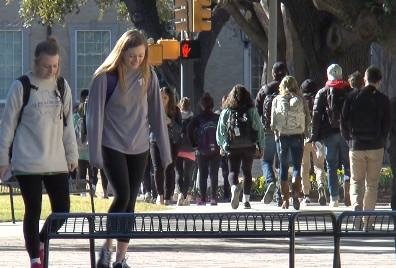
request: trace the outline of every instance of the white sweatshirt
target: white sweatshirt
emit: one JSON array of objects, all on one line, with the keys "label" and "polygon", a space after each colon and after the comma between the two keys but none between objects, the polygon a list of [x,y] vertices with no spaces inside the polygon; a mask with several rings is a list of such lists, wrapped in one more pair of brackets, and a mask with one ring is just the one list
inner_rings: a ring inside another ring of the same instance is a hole
[{"label": "white sweatshirt", "polygon": [[[0,165],[5,166],[9,164],[9,148],[13,142],[13,146],[11,164],[11,168],[14,174],[22,173],[29,174],[63,173],[68,171],[67,163],[78,163],[78,153],[72,118],[72,100],[70,87],[65,80],[64,106],[62,105],[56,83],[56,79],[41,79],[30,73],[28,75],[31,84],[37,86],[39,90],[31,89],[29,101],[25,107],[22,116],[21,121],[17,128],[17,123],[19,115],[23,102],[23,88],[22,84],[19,80],[15,80],[12,84],[8,94],[7,101],[0,127]],[[63,119],[63,114],[66,115],[67,126],[64,128]]]}]

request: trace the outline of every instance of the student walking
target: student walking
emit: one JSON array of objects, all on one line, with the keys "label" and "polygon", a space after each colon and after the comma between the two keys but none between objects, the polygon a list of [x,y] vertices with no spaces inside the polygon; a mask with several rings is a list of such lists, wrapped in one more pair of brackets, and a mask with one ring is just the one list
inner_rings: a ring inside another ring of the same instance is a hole
[{"label": "student walking", "polygon": [[262,200],[263,203],[268,204],[272,202],[275,190],[276,190],[276,178],[274,170],[274,162],[277,157],[276,150],[276,145],[274,133],[270,126],[271,120],[271,113],[272,101],[279,93],[279,85],[282,79],[289,73],[286,64],[283,62],[276,62],[272,68],[272,76],[274,80],[261,88],[256,97],[255,104],[264,127],[264,131],[265,143],[263,148],[262,163],[262,169],[267,188]]},{"label": "student walking", "polygon": [[328,176],[328,184],[330,195],[330,207],[339,207],[339,185],[337,171],[340,161],[344,169],[344,192],[349,192],[349,188],[350,168],[348,155],[349,149],[345,139],[341,136],[340,129],[340,121],[343,104],[347,96],[352,90],[347,82],[343,80],[342,69],[338,64],[332,64],[327,69],[327,76],[328,80],[323,88],[319,90],[316,96],[313,108],[312,129],[312,134],[309,142],[315,142],[320,141],[324,143],[326,154],[326,160]]},{"label": "student walking", "polygon": [[220,115],[216,133],[216,140],[221,149],[221,154],[226,154],[228,158],[229,174],[228,179],[231,186],[231,207],[236,210],[239,205],[239,197],[241,189],[238,179],[240,169],[242,169],[244,179],[243,184],[243,203],[245,209],[250,209],[250,194],[252,182],[252,175],[251,171],[254,157],[256,150],[260,150],[264,145],[263,128],[257,110],[254,106],[248,90],[243,85],[235,85],[229,94],[225,103],[224,108]]},{"label": "student walking", "polygon": [[[32,268],[43,268],[44,248],[47,232],[47,225],[45,224],[39,233],[39,224],[42,201],[42,183],[44,185],[48,194],[53,212],[69,212],[70,205],[68,173],[76,169],[78,160],[78,153],[73,124],[72,107],[72,97],[69,85],[60,75],[59,56],[59,48],[55,39],[49,38],[36,46],[34,54],[34,70],[13,82],[9,91],[0,129],[0,174],[2,178],[9,167],[19,183],[25,207],[23,230],[26,249],[29,255]],[[55,231],[59,226],[53,226]]]},{"label": "student walking", "polygon": [[202,111],[199,115],[194,116],[188,127],[188,134],[189,138],[192,142],[193,147],[196,148],[196,154],[199,171],[199,196],[197,200],[197,205],[206,205],[206,202],[209,201],[207,194],[207,181],[209,175],[210,177],[211,184],[210,203],[212,205],[217,205],[218,176],[218,172],[220,164],[220,157],[219,148],[216,141],[216,132],[219,119],[219,115],[213,113],[214,103],[213,99],[209,93],[205,93],[200,100],[200,106]]},{"label": "student walking", "polygon": [[291,153],[291,158],[293,167],[292,180],[292,194],[293,206],[297,211],[300,207],[299,196],[301,192],[301,177],[300,173],[303,154],[304,138],[308,133],[308,129],[310,121],[309,109],[294,77],[290,76],[285,76],[282,80],[279,87],[279,95],[275,97],[272,104],[271,121],[271,127],[274,131],[276,140],[277,150],[280,162],[280,174],[282,202],[282,209],[288,209],[289,205],[289,184],[288,180],[289,158],[289,150]]},{"label": "student walking", "polygon": [[[323,145],[319,142],[314,143],[312,142],[308,142],[309,136],[306,136],[306,138],[304,141],[304,148],[302,162],[301,166],[302,188],[304,196],[303,204],[307,204],[311,202],[309,196],[311,189],[310,173],[311,167],[311,158],[312,160],[316,181],[318,186],[318,195],[319,193],[318,201],[320,205],[326,205],[325,184],[324,158],[324,154]],[[310,79],[305,79],[301,85],[301,91],[306,102],[308,106],[310,116],[312,113],[313,105],[315,96],[318,90],[316,83]],[[309,122],[309,129],[311,126],[311,122]]]},{"label": "student walking", "polygon": [[[135,204],[137,196],[146,166],[149,153],[149,125],[156,138],[160,152],[162,164],[165,168],[171,161],[170,148],[163,106],[160,94],[157,76],[148,64],[148,48],[146,39],[143,33],[137,30],[129,30],[120,37],[112,51],[99,68],[95,72],[91,86],[88,104],[87,125],[88,133],[90,164],[98,168],[104,167],[106,175],[114,190],[114,199],[109,209],[108,213],[121,212],[134,212]],[[129,239],[118,239],[116,256],[113,268],[130,267],[126,264],[125,255],[128,247]],[[107,239],[101,249],[97,267],[102,268],[110,268],[112,244],[112,239]]]},{"label": "student walking", "polygon": [[390,127],[390,105],[388,97],[379,91],[379,88],[382,77],[380,70],[377,67],[371,66],[365,71],[364,79],[366,84],[362,89],[353,91],[347,98],[344,105],[341,118],[342,134],[349,143],[350,148],[349,155],[351,167],[351,190],[350,188],[352,206],[355,211],[364,210],[374,210],[377,198],[378,185],[380,172],[383,163],[384,149]]},{"label": "student walking", "polygon": [[156,189],[157,193],[158,193],[156,203],[159,204],[171,205],[171,201],[175,188],[175,162],[181,140],[182,130],[182,120],[180,111],[176,104],[175,96],[173,90],[167,87],[162,87],[160,91],[162,100],[164,105],[164,109],[166,116],[166,122],[168,130],[170,146],[171,150],[172,162],[166,167],[162,165],[160,149],[161,144],[157,143],[156,133],[151,132],[150,150],[150,154],[153,166]]}]

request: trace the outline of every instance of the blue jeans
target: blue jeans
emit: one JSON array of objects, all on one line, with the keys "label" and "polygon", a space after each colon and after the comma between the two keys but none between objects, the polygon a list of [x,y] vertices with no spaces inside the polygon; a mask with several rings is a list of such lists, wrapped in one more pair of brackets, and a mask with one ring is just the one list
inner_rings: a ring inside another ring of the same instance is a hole
[{"label": "blue jeans", "polygon": [[277,152],[275,138],[275,137],[272,131],[271,133],[266,132],[264,136],[265,136],[265,142],[263,150],[263,155],[261,160],[262,164],[262,168],[264,179],[265,177],[266,183],[267,185],[272,182],[276,181],[275,175],[273,167],[275,157]]},{"label": "blue jeans", "polygon": [[349,149],[346,140],[342,137],[340,133],[335,133],[323,139],[326,151],[326,162],[327,166],[328,178],[329,190],[331,198],[334,201],[339,199],[339,185],[337,172],[340,162],[344,169],[344,174],[349,177],[350,177],[349,151]]},{"label": "blue jeans", "polygon": [[300,177],[300,173],[303,153],[303,148],[304,144],[303,135],[298,134],[298,135],[281,136],[276,143],[280,164],[280,181],[288,181],[289,157],[289,149],[291,153],[291,162],[293,167],[293,171],[292,178]]}]

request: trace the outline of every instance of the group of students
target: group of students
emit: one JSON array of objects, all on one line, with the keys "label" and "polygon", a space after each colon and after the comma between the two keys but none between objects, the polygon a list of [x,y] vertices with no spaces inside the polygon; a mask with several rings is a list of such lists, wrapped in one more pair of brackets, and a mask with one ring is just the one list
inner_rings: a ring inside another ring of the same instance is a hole
[{"label": "group of students", "polygon": [[[349,83],[343,79],[342,68],[336,64],[330,65],[327,69],[327,81],[323,88],[319,89],[313,81],[309,79],[305,80],[299,87],[295,79],[289,75],[285,63],[277,62],[273,67],[272,72],[274,81],[264,86],[257,95],[256,104],[264,126],[265,143],[262,161],[263,173],[268,186],[262,201],[266,203],[270,203],[276,190],[276,181],[274,169],[274,162],[277,156],[279,160],[280,191],[281,197],[279,205],[286,209],[289,205],[290,191],[292,198],[293,207],[299,210],[301,197],[306,204],[310,202],[309,196],[311,188],[310,179],[311,156],[318,186],[319,201],[320,205],[326,205],[324,162],[326,162],[328,188],[330,195],[329,207],[338,207],[340,198],[339,191],[338,169],[343,169],[344,201],[346,206],[352,205],[354,210],[369,210],[375,208],[380,170],[382,166],[385,146],[388,133],[390,129],[390,106],[388,97],[378,90],[382,77],[379,68],[371,66],[365,71],[364,78],[357,72],[350,76]],[[293,166],[291,192],[289,189],[288,170],[290,161]],[[292,158],[289,162],[289,150]]]},{"label": "group of students", "polygon": [[[338,182],[335,177],[340,154],[345,172],[348,176],[347,139],[350,145],[351,170],[350,174],[352,203],[356,209],[374,209],[378,176],[382,161],[384,141],[389,129],[389,100],[377,90],[381,77],[379,70],[374,67],[367,68],[365,75],[366,86],[360,90],[351,90],[342,80],[342,71],[338,65],[329,66],[327,85],[316,94],[312,113],[294,78],[287,75],[286,64],[278,63],[272,68],[275,81],[265,86],[254,102],[248,90],[243,85],[235,85],[224,100],[220,115],[213,113],[213,100],[209,94],[205,94],[200,101],[202,112],[192,118],[184,127],[196,156],[200,174],[200,206],[209,201],[206,191],[207,174],[213,176],[209,203],[216,204],[217,173],[220,163],[227,163],[232,208],[236,209],[239,205],[239,198],[242,191],[244,208],[250,208],[251,174],[253,159],[262,153],[264,175],[269,185],[263,201],[270,202],[275,189],[275,178],[272,165],[276,151],[280,161],[280,171],[282,207],[289,208],[288,159],[290,149],[293,163],[292,186],[293,206],[299,207],[297,196],[301,190],[300,168],[304,150],[304,141],[311,146],[310,150],[318,150],[320,142],[324,144],[332,206],[338,205]],[[138,30],[129,30],[119,38],[110,54],[94,73],[90,87],[85,119],[89,166],[102,169],[113,188],[114,198],[108,212],[134,212],[136,200],[150,154],[155,174],[159,203],[167,203],[173,193],[175,185],[175,166],[179,174],[178,182],[181,189],[181,203],[188,192],[180,166],[184,166],[180,143],[183,120],[192,115],[183,114],[176,106],[172,91],[168,88],[160,89],[157,75],[148,63],[148,45],[144,34]],[[10,169],[19,183],[25,206],[23,228],[26,248],[29,255],[32,268],[42,268],[47,226],[39,230],[43,184],[46,188],[53,212],[69,212],[70,202],[68,184],[69,174],[77,168],[79,162],[78,147],[73,120],[72,93],[67,81],[60,76],[59,47],[55,39],[49,38],[36,46],[33,71],[13,82],[10,88],[0,128],[0,178]],[[130,239],[119,238],[117,242],[115,261],[111,266],[112,239],[107,239],[100,250],[97,268],[128,268],[125,257]],[[244,176],[243,189],[238,179],[240,168]],[[364,178],[367,174],[367,188],[363,199]],[[348,92],[341,102],[334,97]],[[338,115],[333,115],[332,102],[338,110]],[[337,126],[332,120],[338,118]],[[271,110],[266,107],[271,102]]]}]

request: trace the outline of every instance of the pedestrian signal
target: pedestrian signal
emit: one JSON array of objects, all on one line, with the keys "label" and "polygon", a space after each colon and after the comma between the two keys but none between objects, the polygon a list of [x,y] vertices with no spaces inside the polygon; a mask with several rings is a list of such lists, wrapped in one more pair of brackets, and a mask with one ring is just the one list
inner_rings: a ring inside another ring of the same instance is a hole
[{"label": "pedestrian signal", "polygon": [[180,57],[183,59],[193,59],[200,58],[201,54],[200,42],[197,40],[182,40],[180,44]]}]

